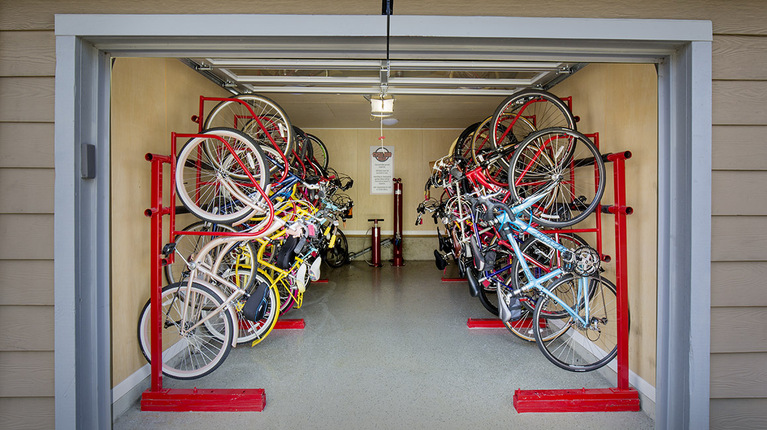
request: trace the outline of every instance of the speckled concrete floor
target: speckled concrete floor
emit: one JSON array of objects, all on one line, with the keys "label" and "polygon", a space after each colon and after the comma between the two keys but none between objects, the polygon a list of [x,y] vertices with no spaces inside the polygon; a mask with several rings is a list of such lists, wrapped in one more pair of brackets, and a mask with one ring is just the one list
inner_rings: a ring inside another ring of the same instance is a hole
[{"label": "speckled concrete floor", "polygon": [[615,381],[605,379],[597,373],[575,374],[558,369],[543,357],[534,343],[523,342],[504,329],[468,330],[466,319],[491,317],[477,299],[470,298],[466,282],[441,282],[441,275],[432,262],[412,261],[401,267],[370,268],[364,263],[356,263],[324,273],[331,281],[311,285],[305,295],[303,309],[290,311],[284,318],[303,318],[307,327],[302,330],[276,330],[256,348],[240,347],[233,350],[224,364],[209,376],[193,381],[180,381],[164,378],[165,388],[265,388],[266,406],[263,412],[235,413],[212,412],[178,413],[141,412],[137,403],[114,422],[114,429],[172,428],[177,429],[296,428],[325,429],[447,429],[548,428],[576,426],[591,429],[653,429],[654,421],[643,412],[518,414],[511,403],[515,389],[590,388],[615,386]]}]

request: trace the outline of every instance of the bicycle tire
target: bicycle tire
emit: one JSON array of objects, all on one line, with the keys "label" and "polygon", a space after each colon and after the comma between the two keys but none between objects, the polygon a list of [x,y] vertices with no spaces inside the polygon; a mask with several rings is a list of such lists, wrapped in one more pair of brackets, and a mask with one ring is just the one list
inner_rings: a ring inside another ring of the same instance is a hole
[{"label": "bicycle tire", "polygon": [[[225,308],[211,319],[210,324],[215,324],[220,328],[219,333],[223,338],[209,333],[206,324],[202,324],[188,335],[180,335],[178,325],[181,320],[186,289],[185,285],[178,283],[165,286],[161,292],[162,313],[164,320],[162,334],[163,343],[162,366],[162,373],[171,378],[185,380],[200,378],[209,374],[218,368],[227,357],[232,346],[234,335],[234,323],[231,313]],[[223,298],[211,288],[195,281],[191,287],[190,303],[195,297],[195,307],[187,310],[187,315],[199,317],[204,309],[216,309],[225,302]],[[138,336],[141,351],[147,361],[151,363],[151,299],[142,308],[138,325]],[[203,354],[203,347],[212,354]]]},{"label": "bicycle tire", "polygon": [[554,127],[562,127],[576,130],[576,124],[575,119],[569,108],[559,97],[545,90],[533,89],[527,89],[516,92],[507,98],[498,106],[493,114],[490,127],[492,131],[491,138],[493,147],[499,148],[510,143],[522,142],[529,134],[537,130]]},{"label": "bicycle tire", "polygon": [[[185,144],[178,155],[175,174],[175,185],[178,196],[184,206],[193,214],[203,220],[217,224],[232,224],[249,216],[256,210],[250,205],[263,199],[255,186],[243,183],[248,176],[226,146],[218,138],[225,139],[261,189],[268,194],[269,177],[263,153],[259,147],[249,136],[238,130],[227,128],[218,128],[204,132],[212,137],[194,137]],[[228,187],[232,187],[238,192],[253,199],[253,202],[242,202]]]},{"label": "bicycle tire", "polygon": [[[559,308],[559,304],[547,297],[537,304],[534,315],[536,342],[543,355],[555,365],[565,370],[575,372],[586,372],[598,369],[610,362],[617,354],[617,298],[616,287],[608,280],[602,277],[585,277],[589,285],[589,290],[594,290],[594,294],[589,293],[590,327],[584,327],[569,315],[565,318],[544,318],[539,316],[550,307]],[[550,289],[559,297],[565,289],[576,295],[578,276],[568,275],[559,279]],[[550,340],[544,340],[539,332],[542,328],[537,326],[544,320],[546,324],[568,328],[561,336]],[[576,305],[578,314],[583,316],[586,301],[582,300]]]},{"label": "bicycle tire", "polygon": [[341,267],[349,262],[349,257],[348,242],[346,236],[340,229],[336,229],[335,233],[336,235],[336,239],[333,248],[327,248],[323,257],[323,259],[330,267],[335,268]]},{"label": "bicycle tire", "polygon": [[311,145],[311,152],[312,162],[314,162],[324,170],[327,170],[329,163],[329,154],[326,146],[323,141],[313,134],[307,133],[306,136],[309,140]]},{"label": "bicycle tire", "polygon": [[[244,317],[240,311],[237,312],[238,320],[238,331],[237,344],[244,344],[248,343],[254,345],[262,341],[269,335],[276,324],[279,316],[282,314],[281,307],[280,295],[275,283],[267,276],[259,270],[254,277],[254,281],[247,290],[248,294],[252,294],[260,283],[268,284],[266,296],[266,308],[262,318],[257,321],[251,321]],[[248,299],[241,297],[243,303]],[[242,306],[236,306],[238,309]]]},{"label": "bicycle tire", "polygon": [[530,221],[546,227],[561,228],[574,225],[588,217],[598,206],[604,192],[606,179],[604,162],[597,148],[585,135],[567,128],[549,128],[532,133],[517,148],[512,157],[508,172],[508,182],[513,202],[517,204],[534,195],[545,192],[545,197],[528,210]]},{"label": "bicycle tire", "polygon": [[[237,329],[236,336],[238,344],[251,343],[255,341],[259,342],[268,335],[276,322],[278,312],[274,312],[274,309],[280,309],[279,295],[273,282],[261,272],[257,270],[256,255],[252,242],[239,242],[224,247],[216,251],[226,253],[223,257],[213,258],[217,266],[211,267],[213,272],[245,291],[248,296],[242,296],[233,304],[237,318]],[[241,310],[250,294],[254,293],[260,283],[264,283],[270,287],[266,294],[266,309],[262,318],[257,321],[251,321],[244,316]],[[219,285],[212,282],[214,286],[220,287],[221,291],[228,296],[234,292],[224,284]],[[210,332],[215,330],[209,327]]]},{"label": "bicycle tire", "polygon": [[203,129],[207,130],[212,128],[221,127],[235,128],[244,131],[260,144],[272,145],[269,135],[273,139],[282,153],[288,155],[294,147],[293,127],[287,114],[276,102],[264,96],[253,94],[242,94],[231,97],[248,104],[264,126],[265,130],[261,129],[253,118],[249,109],[239,101],[230,100],[222,101],[212,108],[205,120]]},{"label": "bicycle tire", "polygon": [[[168,264],[163,267],[164,274],[167,284],[171,284],[183,281],[188,274],[189,270],[184,259],[179,257],[188,258],[198,252],[209,241],[216,236],[210,235],[197,235],[181,234],[176,237],[175,248],[174,252],[176,253],[173,263]],[[205,221],[197,221],[181,229],[182,232],[213,232],[217,231],[232,232],[238,231],[234,228],[224,224],[215,224]]]},{"label": "bicycle tire", "polygon": [[471,150],[472,148],[473,136],[481,122],[477,122],[466,127],[455,141],[450,154],[455,158],[461,158],[467,161],[472,161]]}]

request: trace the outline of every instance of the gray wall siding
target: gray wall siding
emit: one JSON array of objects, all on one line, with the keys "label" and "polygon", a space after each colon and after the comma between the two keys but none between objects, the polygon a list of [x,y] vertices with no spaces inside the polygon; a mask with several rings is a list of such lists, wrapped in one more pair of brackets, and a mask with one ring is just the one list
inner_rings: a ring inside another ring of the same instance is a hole
[{"label": "gray wall siding", "polygon": [[[763,1],[689,0],[680,1],[650,0],[637,7],[636,2],[542,0],[535,2],[524,1],[484,0],[481,11],[518,16],[546,16],[547,12],[573,17],[709,19],[713,21],[713,158],[711,428],[767,428],[767,385],[763,368],[767,358],[767,338],[753,331],[739,332],[752,321],[758,326],[765,321],[767,302],[762,286],[767,264],[763,249],[767,249],[767,209],[764,186],[767,175],[767,103],[767,12]],[[3,186],[0,195],[0,314],[4,320],[26,314],[32,315],[16,322],[26,328],[8,328],[11,337],[0,342],[0,428],[51,428],[53,424],[53,357],[50,324],[41,316],[52,315],[53,279],[52,273],[53,91],[55,55],[53,31],[54,13],[209,13],[299,13],[319,11],[326,14],[380,14],[380,3],[344,0],[320,3],[307,0],[285,0],[280,2],[222,1],[213,6],[202,0],[156,2],[149,0],[104,3],[91,0],[6,0],[0,3],[0,182]],[[476,12],[465,0],[432,0],[398,4],[396,14],[421,14],[470,15]]]},{"label": "gray wall siding", "polygon": [[[53,31],[0,31],[0,325],[4,328],[0,340],[0,428],[54,428],[54,380],[53,231],[54,135],[53,118],[55,48]],[[0,6],[0,15],[5,16],[5,4]]]},{"label": "gray wall siding", "polygon": [[[767,35],[764,28],[758,29],[751,27],[744,16],[743,26],[719,27],[714,17],[713,61],[712,209],[711,381],[710,427],[720,429],[767,428],[767,376],[764,365],[767,360],[767,338],[761,329],[748,329],[749,326],[762,326],[767,319],[767,295],[763,287],[767,269],[767,260],[764,253],[767,242],[767,195],[764,191],[767,180],[767,147],[764,136],[767,130]],[[759,12],[763,20],[767,12]]]}]

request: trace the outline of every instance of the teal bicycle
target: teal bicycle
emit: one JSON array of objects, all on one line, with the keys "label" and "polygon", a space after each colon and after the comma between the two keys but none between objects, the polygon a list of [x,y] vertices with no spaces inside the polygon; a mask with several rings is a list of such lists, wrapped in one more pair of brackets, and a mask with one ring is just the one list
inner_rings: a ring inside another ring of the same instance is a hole
[{"label": "teal bicycle", "polygon": [[[555,205],[545,206],[568,180],[559,174],[541,173],[542,169],[531,168],[532,162],[515,163],[516,154],[510,166],[510,188],[516,188],[515,205],[486,199],[478,206],[483,213],[475,215],[492,223],[498,235],[511,246],[515,259],[510,283],[496,283],[500,317],[505,323],[519,317],[520,299],[534,309],[530,323],[537,344],[546,358],[562,369],[577,372],[593,371],[609,363],[617,355],[617,290],[613,283],[601,276],[601,256],[594,248],[585,245],[568,248],[535,226],[552,224],[550,214],[562,213],[562,205],[557,209]],[[596,170],[598,180],[590,197],[591,204],[577,207],[578,217],[560,217],[554,224],[558,227],[565,227],[581,220],[598,207],[604,188],[604,163],[600,154],[587,139],[578,136],[577,132],[560,129],[552,129],[543,132],[550,141],[552,136],[578,137],[579,145],[585,145],[589,150],[570,157],[570,164]],[[540,244],[535,248],[550,255],[533,255],[529,247],[523,251],[514,236],[525,235]],[[534,260],[543,258],[559,263],[550,270],[541,270]],[[540,148],[535,151],[526,151],[539,156],[544,153]],[[537,298],[533,304],[528,301],[531,296]]]}]

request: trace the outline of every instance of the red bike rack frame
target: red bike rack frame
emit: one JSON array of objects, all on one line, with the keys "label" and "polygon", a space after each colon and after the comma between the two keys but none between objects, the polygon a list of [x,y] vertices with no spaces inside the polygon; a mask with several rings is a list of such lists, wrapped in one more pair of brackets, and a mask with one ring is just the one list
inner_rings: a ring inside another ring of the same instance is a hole
[{"label": "red bike rack frame", "polygon": [[592,412],[623,411],[640,411],[639,392],[629,385],[629,372],[628,339],[629,335],[628,316],[627,277],[626,216],[633,212],[632,208],[626,205],[625,184],[625,160],[631,157],[631,153],[627,151],[622,153],[609,154],[604,157],[613,164],[614,180],[614,205],[607,207],[601,207],[599,212],[615,214],[616,268],[618,344],[617,349],[617,388],[546,390],[516,390],[512,402],[517,412]]},{"label": "red bike rack frame", "polygon": [[[194,411],[263,411],[265,404],[265,391],[261,389],[172,389],[162,388],[162,326],[160,306],[162,283],[162,266],[167,263],[162,254],[162,215],[170,215],[170,234],[172,238],[175,234],[175,201],[171,180],[171,203],[167,208],[162,204],[163,174],[163,164],[173,165],[174,157],[147,153],[146,159],[151,162],[151,207],[144,212],[151,218],[151,293],[150,297],[151,307],[151,383],[150,388],[142,393],[141,404],[141,411],[165,411],[169,412]],[[173,154],[175,154],[175,133],[173,143]],[[173,168],[170,177],[174,176]]]}]

